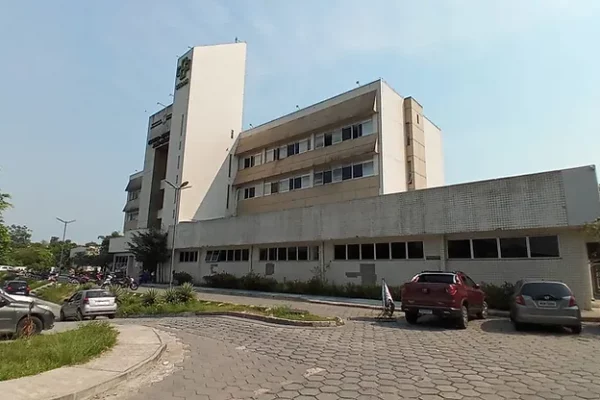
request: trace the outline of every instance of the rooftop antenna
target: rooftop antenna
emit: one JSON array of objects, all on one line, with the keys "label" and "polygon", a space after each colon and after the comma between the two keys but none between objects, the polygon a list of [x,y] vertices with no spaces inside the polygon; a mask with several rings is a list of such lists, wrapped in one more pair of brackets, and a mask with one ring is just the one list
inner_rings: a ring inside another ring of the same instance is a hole
[{"label": "rooftop antenna", "polygon": [[161,106],[165,108],[167,107],[167,106],[160,102],[157,102],[156,104]]}]

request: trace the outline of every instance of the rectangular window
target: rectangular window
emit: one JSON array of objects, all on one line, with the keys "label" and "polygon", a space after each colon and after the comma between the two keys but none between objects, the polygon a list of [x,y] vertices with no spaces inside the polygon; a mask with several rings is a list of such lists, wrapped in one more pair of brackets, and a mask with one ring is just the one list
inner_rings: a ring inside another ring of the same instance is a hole
[{"label": "rectangular window", "polygon": [[180,167],[180,156],[178,156],[177,163],[177,169],[181,168]]},{"label": "rectangular window", "polygon": [[538,237],[529,237],[530,255],[532,258],[536,258],[540,257],[545,258],[554,258],[559,257],[559,251],[558,236],[540,236]]},{"label": "rectangular window", "polygon": [[323,172],[317,172],[314,174],[313,183],[314,186],[321,185],[323,184]]},{"label": "rectangular window", "polygon": [[232,160],[233,156],[231,155],[229,155],[228,164],[228,175],[229,179],[231,177],[232,167]]},{"label": "rectangular window", "polygon": [[418,125],[420,121],[419,117],[419,114],[417,114],[416,117],[416,122]]},{"label": "rectangular window", "polygon": [[365,136],[369,135],[373,133],[374,133],[373,125],[373,121],[371,120],[369,120],[362,123],[362,135]]},{"label": "rectangular window", "polygon": [[331,146],[333,143],[333,134],[329,133],[324,135],[324,146]]},{"label": "rectangular window", "polygon": [[352,127],[346,127],[342,129],[342,141],[344,141],[352,139]]},{"label": "rectangular window", "polygon": [[269,248],[268,251],[268,260],[272,261],[276,261],[277,259],[277,248]]},{"label": "rectangular window", "polygon": [[391,245],[391,249],[392,259],[406,259],[406,243],[402,242],[392,242]]},{"label": "rectangular window", "polygon": [[310,175],[305,175],[301,177],[301,186],[302,188],[306,188],[310,187]]},{"label": "rectangular window", "polygon": [[353,139],[355,139],[363,136],[362,128],[362,124],[352,125],[352,135]]},{"label": "rectangular window", "polygon": [[243,168],[250,168],[252,163],[252,161],[251,157],[245,157],[243,163]]},{"label": "rectangular window", "polygon": [[333,144],[340,143],[342,140],[342,133],[341,131],[337,131],[332,134],[332,142]]},{"label": "rectangular window", "polygon": [[295,145],[293,144],[288,144],[287,147],[287,155],[288,157],[293,155],[298,154],[295,151]]},{"label": "rectangular window", "polygon": [[300,154],[308,151],[309,149],[310,151],[310,139],[306,139],[299,142],[299,149],[298,153]]},{"label": "rectangular window", "polygon": [[342,180],[347,180],[352,179],[352,166],[346,166],[342,167]]},{"label": "rectangular window", "polygon": [[226,262],[227,260],[227,251],[225,250],[219,250],[218,261],[221,262]]},{"label": "rectangular window", "polygon": [[249,249],[242,249],[242,261],[249,261]]},{"label": "rectangular window", "polygon": [[259,250],[259,259],[260,261],[264,261],[268,260],[268,249],[262,248],[260,249]]},{"label": "rectangular window", "polygon": [[319,260],[319,246],[312,246],[310,249],[310,259],[313,260]]},{"label": "rectangular window", "polygon": [[302,187],[302,178],[300,177],[298,177],[293,179],[294,183],[294,189],[301,189]]},{"label": "rectangular window", "polygon": [[274,161],[274,149],[270,149],[266,151],[265,157],[265,161],[266,163]]},{"label": "rectangular window", "polygon": [[361,259],[364,260],[373,260],[375,259],[375,255],[374,244],[362,244],[361,247]]},{"label": "rectangular window", "polygon": [[500,242],[501,258],[528,258],[527,247],[527,241],[524,237],[522,238],[500,238]]},{"label": "rectangular window", "polygon": [[267,196],[271,194],[271,184],[270,182],[266,182],[264,185],[263,194],[265,196]]},{"label": "rectangular window", "polygon": [[357,164],[353,165],[353,170],[352,175],[353,179],[359,178],[363,176],[363,164]]},{"label": "rectangular window", "polygon": [[471,251],[470,240],[448,240],[447,245],[448,259],[471,259]]},{"label": "rectangular window", "polygon": [[324,134],[320,134],[315,136],[315,149],[321,148],[324,147],[325,143],[324,139],[325,135]]},{"label": "rectangular window", "polygon": [[288,247],[287,256],[288,261],[296,261],[297,259],[297,248],[295,247]]},{"label": "rectangular window", "polygon": [[332,183],[332,171],[330,170],[328,171],[324,171],[323,174],[323,184],[327,184]]},{"label": "rectangular window", "polygon": [[494,237],[489,239],[472,239],[473,253],[473,258],[498,258],[498,250],[497,241]]},{"label": "rectangular window", "polygon": [[271,194],[278,193],[279,191],[279,182],[272,182],[270,185],[270,192]]},{"label": "rectangular window", "polygon": [[411,259],[423,259],[424,257],[424,251],[423,242],[421,241],[415,241],[411,242],[408,242],[407,245],[408,258]]},{"label": "rectangular window", "polygon": [[360,245],[358,244],[351,244],[347,245],[347,256],[348,260],[359,260],[360,258]]},{"label": "rectangular window", "polygon": [[226,206],[227,210],[229,208],[230,196],[230,186],[228,183],[227,187],[226,198]]},{"label": "rectangular window", "polygon": [[308,255],[309,257],[308,251],[308,247],[303,246],[299,246],[297,250],[297,259],[300,261],[304,261],[308,260]]},{"label": "rectangular window", "polygon": [[289,191],[289,179],[284,179],[280,181],[279,180],[278,187],[280,193],[281,193]]},{"label": "rectangular window", "polygon": [[234,261],[234,250],[227,250],[227,261],[232,262],[230,261]]},{"label": "rectangular window", "polygon": [[[212,255],[213,251],[207,251],[205,256],[205,260],[206,262],[210,262],[212,259]],[[184,254],[180,253],[180,262],[181,260],[181,256]]]},{"label": "rectangular window", "polygon": [[287,248],[283,247],[277,249],[278,256],[278,260],[281,261],[286,261],[287,259]]},{"label": "rectangular window", "polygon": [[333,182],[338,182],[342,181],[342,169],[341,167],[339,168],[335,168],[332,172],[332,177]]},{"label": "rectangular window", "polygon": [[362,164],[363,175],[364,177],[373,176],[374,174],[374,164],[371,160],[370,162],[366,162]]},{"label": "rectangular window", "polygon": [[279,159],[283,159],[287,157],[288,156],[287,151],[287,146],[283,145],[285,146],[281,146],[278,150],[279,150]]},{"label": "rectangular window", "polygon": [[375,249],[376,253],[375,255],[377,260],[388,260],[390,257],[390,244],[388,243],[377,243],[375,245]]},{"label": "rectangular window", "polygon": [[337,260],[346,260],[346,245],[335,245],[334,248],[334,259]]},{"label": "rectangular window", "polygon": [[242,253],[241,249],[235,249],[234,252],[234,261],[241,261],[242,259]]},{"label": "rectangular window", "polygon": [[252,157],[253,161],[253,165],[251,166],[257,166],[262,164],[262,154],[257,154],[253,156]]},{"label": "rectangular window", "polygon": [[255,196],[255,187],[251,187],[249,188],[245,188],[244,191],[244,199],[254,198]]}]

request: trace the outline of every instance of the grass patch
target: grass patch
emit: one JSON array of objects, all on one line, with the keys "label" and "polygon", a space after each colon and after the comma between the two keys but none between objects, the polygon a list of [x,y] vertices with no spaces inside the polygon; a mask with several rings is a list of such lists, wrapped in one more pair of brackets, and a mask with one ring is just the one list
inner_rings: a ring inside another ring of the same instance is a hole
[{"label": "grass patch", "polygon": [[48,281],[43,281],[39,280],[41,281],[29,281],[29,285],[31,290],[34,290],[43,286],[49,283]]},{"label": "grass patch", "polygon": [[36,292],[38,298],[51,302],[58,304],[62,304],[64,299],[68,298],[74,294],[78,289],[80,285],[70,284],[54,284],[46,287]]},{"label": "grass patch", "polygon": [[0,344],[0,381],[18,378],[37,374],[60,367],[84,363],[99,355],[115,345],[118,333],[112,326],[105,322],[93,322],[81,326],[77,329],[65,332],[48,335],[40,335],[25,339],[18,339],[13,342]]},{"label": "grass patch", "polygon": [[165,292],[149,305],[147,297],[143,294],[135,293],[127,293],[119,299],[120,304],[117,315],[120,317],[131,317],[141,315],[147,315],[176,314],[188,312],[200,313],[221,312],[242,312],[259,315],[268,316],[293,320],[310,321],[332,321],[336,319],[312,314],[304,310],[297,310],[293,309],[288,306],[266,307],[215,302],[193,299],[182,302],[174,302],[164,301],[170,299],[173,295]]}]

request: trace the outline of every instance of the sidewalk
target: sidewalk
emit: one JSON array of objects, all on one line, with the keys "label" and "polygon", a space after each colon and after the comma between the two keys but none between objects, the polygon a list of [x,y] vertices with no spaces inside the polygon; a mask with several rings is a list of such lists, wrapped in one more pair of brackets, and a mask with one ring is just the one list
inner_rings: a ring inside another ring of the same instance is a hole
[{"label": "sidewalk", "polygon": [[75,400],[90,397],[96,394],[106,391],[138,370],[159,357],[165,347],[155,330],[149,327],[134,325],[115,325],[120,333],[115,347],[104,355],[86,364],[55,369],[38,375],[0,382],[0,398],[14,400]]},{"label": "sidewalk", "polygon": [[[210,295],[221,295],[270,299],[303,302],[333,306],[337,306],[375,310],[381,310],[381,300],[344,298],[320,296],[292,294],[285,293],[253,291],[234,289],[224,289],[195,286],[195,290],[199,293]],[[600,322],[600,309],[596,303],[591,310],[582,310],[582,320],[585,322]],[[497,310],[489,310],[491,316],[505,317],[509,316],[508,312]],[[143,287],[167,288],[168,284],[148,284]],[[400,310],[400,303],[396,303],[396,309]]]}]

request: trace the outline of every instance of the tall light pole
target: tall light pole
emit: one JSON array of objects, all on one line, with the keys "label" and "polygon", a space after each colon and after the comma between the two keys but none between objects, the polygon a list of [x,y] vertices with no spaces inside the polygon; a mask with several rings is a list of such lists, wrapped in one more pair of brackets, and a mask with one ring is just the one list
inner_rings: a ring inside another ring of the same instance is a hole
[{"label": "tall light pole", "polygon": [[190,187],[188,181],[183,182],[179,185],[175,185],[167,180],[164,181],[175,190],[175,215],[173,227],[173,231],[171,241],[172,250],[171,251],[170,266],[169,283],[169,287],[172,288],[173,282],[173,276],[175,253],[175,242],[176,228],[178,223],[179,217],[180,193],[182,189]]},{"label": "tall light pole", "polygon": [[64,224],[62,240],[62,244],[60,262],[59,267],[60,265],[60,273],[64,267],[64,249],[66,237],[66,233],[68,224],[75,222],[77,220],[64,220],[58,217],[56,217],[57,220]]}]

